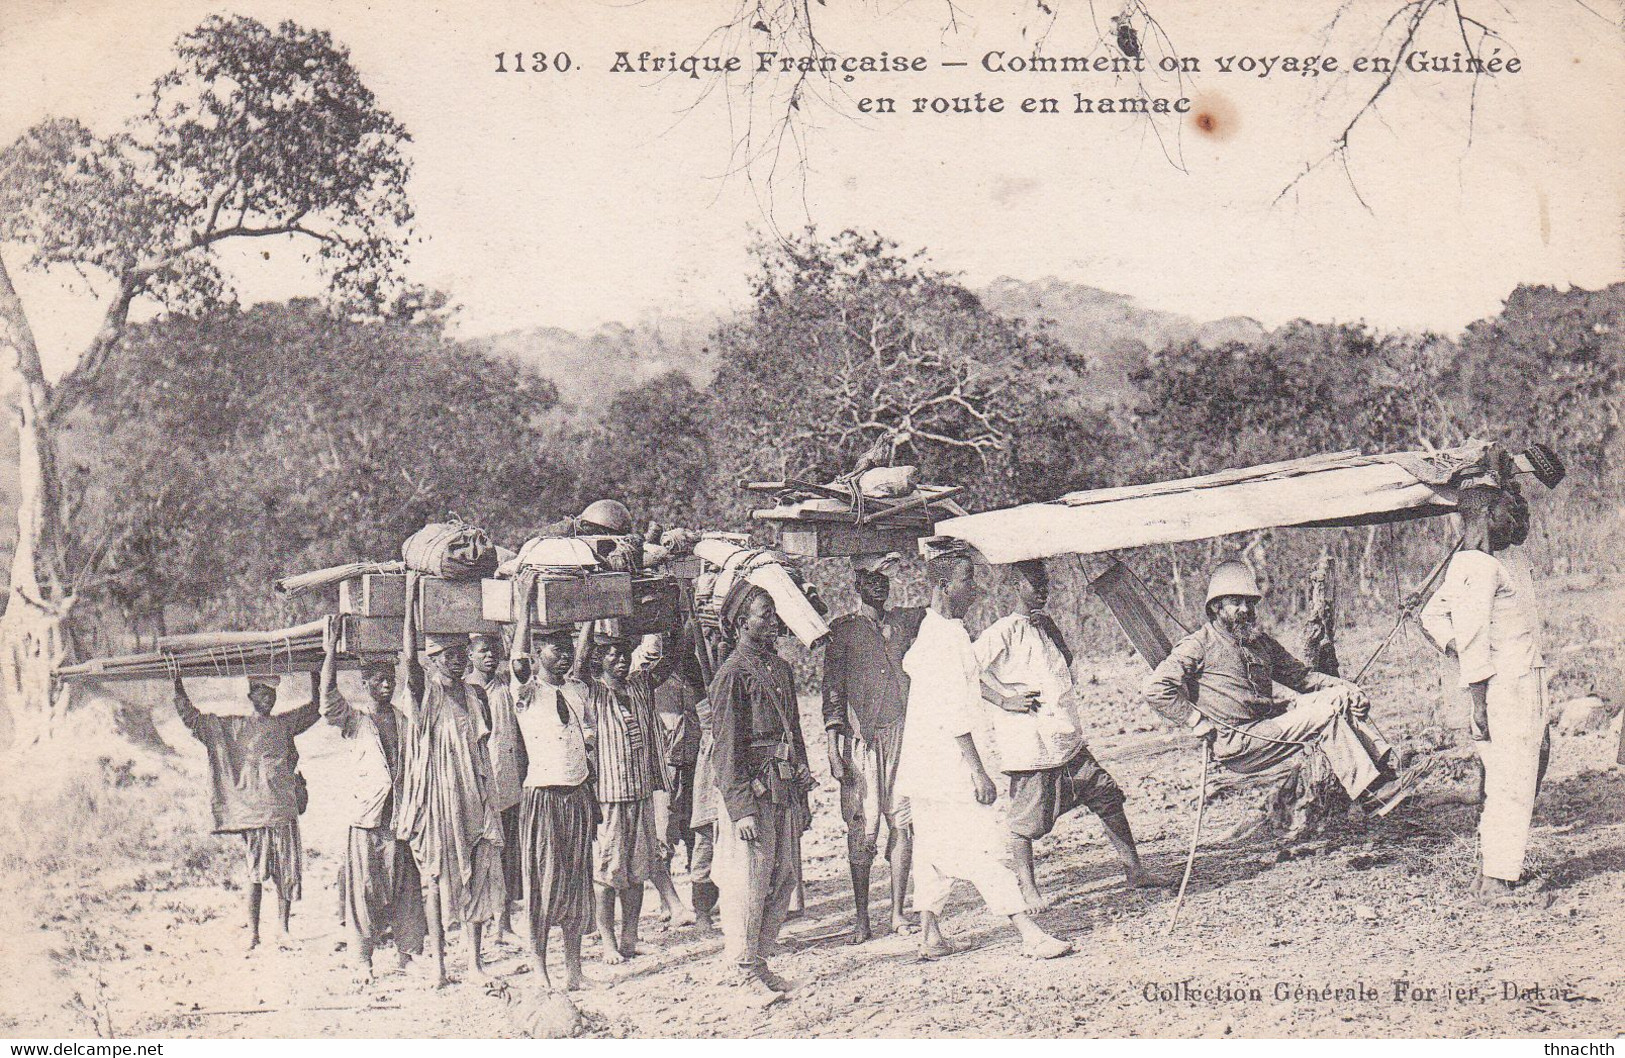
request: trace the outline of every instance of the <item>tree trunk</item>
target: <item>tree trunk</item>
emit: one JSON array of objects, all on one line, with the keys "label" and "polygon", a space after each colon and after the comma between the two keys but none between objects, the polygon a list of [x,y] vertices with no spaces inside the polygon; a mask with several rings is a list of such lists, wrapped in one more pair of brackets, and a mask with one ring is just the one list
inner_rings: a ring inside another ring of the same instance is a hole
[{"label": "tree trunk", "polygon": [[[5,613],[0,616],[0,746],[35,742],[48,733],[55,714],[50,674],[68,653],[64,625],[74,600],[65,591],[60,562],[59,490],[55,469],[55,450],[48,417],[50,389],[44,377],[37,346],[19,298],[0,257],[0,339],[14,351],[18,380],[17,386],[19,457],[18,535],[9,578],[10,593]],[[66,693],[58,705],[66,707]]]}]

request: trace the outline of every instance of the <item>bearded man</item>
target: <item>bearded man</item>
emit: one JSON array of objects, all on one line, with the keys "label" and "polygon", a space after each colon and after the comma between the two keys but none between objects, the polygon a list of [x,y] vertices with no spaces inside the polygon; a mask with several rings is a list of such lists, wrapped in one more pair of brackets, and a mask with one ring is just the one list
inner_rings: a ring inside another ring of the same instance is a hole
[{"label": "bearded man", "polygon": [[1206,597],[1207,624],[1179,642],[1144,682],[1143,695],[1152,708],[1165,718],[1212,742],[1214,759],[1231,771],[1245,775],[1263,771],[1315,747],[1348,794],[1372,814],[1387,814],[1409,797],[1414,788],[1415,777],[1399,778],[1390,767],[1394,750],[1369,719],[1370,703],[1357,684],[1310,669],[1259,627],[1258,608],[1262,596],[1252,570],[1240,561],[1226,561],[1214,569]]}]

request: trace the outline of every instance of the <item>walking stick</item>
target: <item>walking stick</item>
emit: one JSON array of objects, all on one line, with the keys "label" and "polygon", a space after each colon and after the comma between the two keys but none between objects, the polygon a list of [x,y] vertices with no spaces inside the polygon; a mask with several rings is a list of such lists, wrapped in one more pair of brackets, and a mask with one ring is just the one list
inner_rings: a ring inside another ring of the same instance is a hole
[{"label": "walking stick", "polygon": [[1195,856],[1198,848],[1205,812],[1207,788],[1206,781],[1212,754],[1212,746],[1210,741],[1202,739],[1202,759],[1198,791],[1198,804],[1187,859],[1180,886],[1172,913],[1162,935],[1166,937],[1172,934],[1177,924],[1193,869]]}]

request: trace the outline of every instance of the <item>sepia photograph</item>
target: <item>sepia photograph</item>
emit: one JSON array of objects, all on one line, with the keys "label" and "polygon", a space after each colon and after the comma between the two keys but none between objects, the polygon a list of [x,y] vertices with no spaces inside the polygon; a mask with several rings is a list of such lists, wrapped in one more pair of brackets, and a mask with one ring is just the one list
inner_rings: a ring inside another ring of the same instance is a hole
[{"label": "sepia photograph", "polygon": [[13,1041],[649,1039],[1544,1040],[1547,1055],[1607,1054],[1625,1031],[1625,4],[1614,0],[777,0],[0,0],[0,1035]]}]

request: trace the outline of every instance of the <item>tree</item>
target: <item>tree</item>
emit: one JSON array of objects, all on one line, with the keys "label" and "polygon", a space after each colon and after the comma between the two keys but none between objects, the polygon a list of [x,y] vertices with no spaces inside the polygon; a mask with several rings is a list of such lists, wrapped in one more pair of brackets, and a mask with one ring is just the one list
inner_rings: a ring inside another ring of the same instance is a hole
[{"label": "tree", "polygon": [[67,572],[63,489],[57,473],[56,435],[62,421],[103,375],[129,324],[132,306],[142,298],[164,311],[184,313],[233,302],[229,282],[216,263],[215,249],[227,241],[281,237],[303,241],[337,301],[367,310],[388,303],[404,256],[404,239],[411,216],[406,190],[405,128],[379,107],[342,48],[327,34],[284,21],[274,30],[250,18],[215,16],[178,40],[175,67],[153,83],[144,112],[107,137],[70,118],[51,118],[27,130],[0,153],[0,242],[22,246],[22,267],[97,280],[109,291],[100,329],[70,371],[55,386],[47,382],[25,309],[0,256],[0,339],[16,356],[19,377],[20,501],[8,607],[0,622],[0,694],[22,705],[25,734],[36,740],[49,726],[50,673],[66,654],[64,627],[80,589]]},{"label": "tree", "polygon": [[726,481],[748,474],[832,479],[873,449],[880,459],[918,463],[930,478],[976,485],[979,501],[994,502],[1012,496],[1014,445],[1026,425],[1053,410],[1053,401],[1082,377],[1083,361],[1049,337],[989,311],[975,294],[881,236],[848,230],[827,240],[810,230],[792,241],[758,243],[753,312],[718,330],[719,368],[713,386],[719,423],[717,438]]},{"label": "tree", "polygon": [[603,495],[617,496],[636,513],[670,526],[693,526],[714,501],[709,494],[721,485],[712,474],[712,431],[713,399],[708,393],[695,389],[689,377],[673,370],[616,395],[602,414],[602,425],[588,433],[584,443],[581,470],[584,504]]},{"label": "tree", "polygon": [[268,587],[279,576],[347,561],[396,557],[404,537],[452,511],[512,545],[574,498],[574,474],[548,416],[559,400],[554,384],[514,361],[485,356],[447,340],[432,323],[336,320],[310,300],[137,325],[87,405],[94,414],[97,456],[73,562],[104,575],[111,600],[130,618],[162,623],[158,605],[185,606],[203,623],[216,626],[313,616],[284,610]]}]

